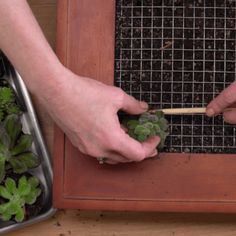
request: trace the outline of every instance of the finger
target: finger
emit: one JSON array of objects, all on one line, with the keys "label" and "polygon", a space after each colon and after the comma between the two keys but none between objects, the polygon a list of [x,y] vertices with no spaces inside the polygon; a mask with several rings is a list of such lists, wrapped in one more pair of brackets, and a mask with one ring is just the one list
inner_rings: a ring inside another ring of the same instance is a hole
[{"label": "finger", "polygon": [[227,111],[223,113],[225,123],[226,122],[232,124],[236,124],[236,111],[234,110],[229,111],[231,110]]},{"label": "finger", "polygon": [[155,157],[158,153],[157,149],[155,147],[155,151],[154,149],[153,154],[150,155],[150,157]]},{"label": "finger", "polygon": [[222,92],[214,99],[210,103],[207,107],[207,115],[211,117],[220,113],[223,112],[224,109],[228,107],[236,101],[236,82],[234,82],[227,88]]},{"label": "finger", "polygon": [[[128,163],[133,162],[133,161],[122,156],[121,155],[112,153],[113,154],[110,154],[106,155],[110,157],[105,161],[105,163],[110,164]],[[149,157],[155,157],[157,154],[158,153],[156,147],[155,149]]]},{"label": "finger", "polygon": [[136,100],[135,98],[125,93],[124,96],[123,103],[121,109],[125,111],[130,114],[140,114],[146,112],[148,108],[148,104],[145,102]]},{"label": "finger", "polygon": [[118,163],[125,163],[130,162],[132,161],[128,159],[117,153],[113,152],[109,152],[106,156],[107,158],[106,162],[108,161],[112,161]]},{"label": "finger", "polygon": [[156,136],[154,136],[150,138],[146,141],[142,143],[142,145],[144,149],[146,154],[146,158],[148,157],[152,157],[157,155],[158,154],[157,147],[160,142],[160,137]]},{"label": "finger", "polygon": [[108,160],[104,163],[107,164],[114,165],[119,164],[119,162],[111,161],[113,160]]},{"label": "finger", "polygon": [[[113,153],[113,156],[109,156],[112,158],[109,158],[103,163],[107,164],[116,165],[122,163],[129,163],[134,161],[130,160],[129,160],[119,155],[114,155]],[[157,149],[155,149],[150,157],[154,157],[158,154]]]},{"label": "finger", "polygon": [[119,140],[117,151],[118,152],[123,156],[133,161],[141,161],[146,158],[152,156],[154,151],[158,145],[160,141],[160,138],[156,136],[154,136],[150,138],[146,141],[142,143],[139,142],[133,139],[128,135],[124,133],[123,133],[118,140]]}]

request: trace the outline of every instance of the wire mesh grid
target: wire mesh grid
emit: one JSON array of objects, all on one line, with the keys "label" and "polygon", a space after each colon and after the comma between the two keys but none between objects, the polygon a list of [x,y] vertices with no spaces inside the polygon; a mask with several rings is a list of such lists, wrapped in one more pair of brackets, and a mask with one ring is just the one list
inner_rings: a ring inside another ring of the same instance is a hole
[{"label": "wire mesh grid", "polygon": [[[151,106],[163,108],[186,107],[201,107],[205,106],[226,87],[235,80],[236,64],[236,0],[128,0],[117,0],[116,31],[115,84],[138,99],[147,101]],[[222,115],[212,119],[202,115],[172,116],[167,117],[170,122],[170,134],[166,142],[165,152],[222,153],[236,153],[236,131],[235,126],[224,123]]]}]

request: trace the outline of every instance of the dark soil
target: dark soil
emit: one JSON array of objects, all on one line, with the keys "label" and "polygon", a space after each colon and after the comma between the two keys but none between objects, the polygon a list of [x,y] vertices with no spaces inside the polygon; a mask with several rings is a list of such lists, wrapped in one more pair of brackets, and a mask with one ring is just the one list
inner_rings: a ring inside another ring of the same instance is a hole
[{"label": "dark soil", "polygon": [[[117,0],[116,49],[115,78],[116,85],[120,87],[138,99],[147,101],[151,106],[164,108],[177,107],[200,107],[205,106],[227,86],[235,80],[236,70],[235,66],[236,54],[236,2],[231,0],[221,1],[209,0],[205,1],[199,0],[184,1],[180,0],[158,0],[154,1],[148,0]],[[171,126],[171,131],[166,143],[165,152],[215,152],[236,153],[235,132],[235,127],[225,124],[221,116],[212,119],[200,115],[196,116],[168,116]]]}]

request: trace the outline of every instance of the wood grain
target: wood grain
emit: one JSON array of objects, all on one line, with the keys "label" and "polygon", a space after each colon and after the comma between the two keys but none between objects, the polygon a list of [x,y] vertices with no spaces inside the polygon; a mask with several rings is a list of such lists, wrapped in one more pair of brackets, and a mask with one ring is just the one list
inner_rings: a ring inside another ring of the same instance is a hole
[{"label": "wood grain", "polygon": [[[101,210],[161,211],[182,212],[236,212],[236,190],[235,186],[236,172],[236,159],[234,154],[209,154],[185,153],[178,154],[172,153],[160,153],[159,158],[148,160],[141,163],[135,163],[114,166],[108,165],[101,166],[92,158],[86,156],[71,144],[67,137],[63,143],[65,135],[55,135],[56,143],[60,141],[61,145],[56,144],[54,155],[54,207],[63,208]],[[58,10],[58,16],[57,53],[64,65],[77,74],[89,77],[110,85],[114,83],[114,59],[115,37],[115,0],[86,0],[64,1],[60,0]]]},{"label": "wood grain", "polygon": [[[197,236],[201,235],[208,236],[232,236],[236,235],[236,214],[171,214],[149,213],[107,212],[92,212],[72,210],[58,212],[54,217],[44,222],[31,226],[25,228],[16,232],[5,234],[7,236],[39,236],[43,235],[54,236],[67,236],[71,235],[90,236],[110,236],[114,235],[119,236],[144,236],[148,235],[152,236],[187,236],[185,235]],[[40,116],[41,125],[45,131],[45,136],[52,140],[51,136],[53,128],[51,121],[48,117],[43,119],[44,115],[40,113],[42,108],[39,104],[36,104],[36,108]],[[50,0],[31,0],[28,2],[36,4],[55,2]],[[42,28],[51,31],[51,34],[55,34],[56,28],[48,28],[47,23],[46,22],[42,24]],[[37,17],[40,18],[45,14],[39,10],[37,10]],[[49,149],[52,150],[52,142],[48,142]],[[55,21],[55,15],[50,16],[53,17]],[[57,7],[54,5],[55,11]],[[54,41],[52,45],[56,45]],[[37,9],[38,6],[33,6]]]},{"label": "wood grain", "polygon": [[79,236],[189,236],[232,236],[236,235],[236,215],[212,214],[195,214],[145,213],[112,212],[88,212],[75,210],[59,211],[54,217],[46,221],[6,235],[7,236],[39,236],[43,235],[54,236],[68,236],[72,235]]},{"label": "wood grain", "polygon": [[192,108],[171,108],[161,109],[157,109],[149,110],[150,113],[154,113],[158,111],[162,111],[165,115],[181,115],[185,114],[183,115],[192,114],[202,114],[206,113],[206,108],[202,107],[196,107]]},{"label": "wood grain", "polygon": [[34,14],[39,23],[39,24],[43,30],[46,37],[53,49],[55,49],[56,29],[56,5],[57,1],[55,0],[39,0],[41,1],[35,0],[28,0],[28,4],[29,3]]}]

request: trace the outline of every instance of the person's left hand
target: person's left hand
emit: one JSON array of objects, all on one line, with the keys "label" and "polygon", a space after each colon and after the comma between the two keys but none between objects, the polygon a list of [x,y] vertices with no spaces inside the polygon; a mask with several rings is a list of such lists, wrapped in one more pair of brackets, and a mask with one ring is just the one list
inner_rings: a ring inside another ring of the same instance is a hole
[{"label": "person's left hand", "polygon": [[232,124],[236,124],[236,109],[232,107],[236,102],[236,82],[233,82],[233,83],[219,94],[216,98],[211,101],[207,107],[207,115],[211,117],[217,115],[221,113],[223,113],[224,119],[227,122]]}]

